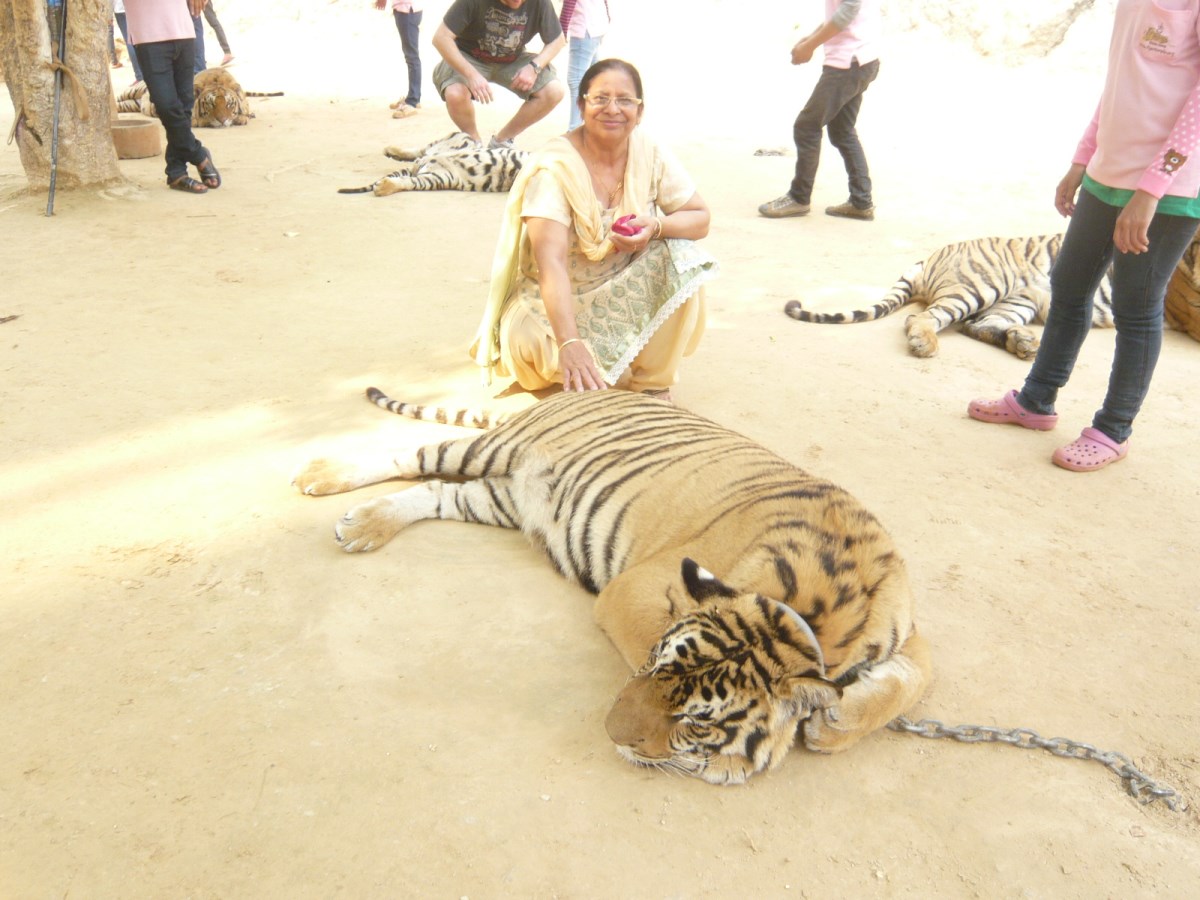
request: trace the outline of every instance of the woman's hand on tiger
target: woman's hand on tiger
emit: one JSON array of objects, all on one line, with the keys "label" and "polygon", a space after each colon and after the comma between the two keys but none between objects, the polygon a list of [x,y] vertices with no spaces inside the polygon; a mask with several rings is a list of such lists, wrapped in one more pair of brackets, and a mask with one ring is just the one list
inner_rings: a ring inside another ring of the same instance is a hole
[{"label": "woman's hand on tiger", "polygon": [[597,368],[588,348],[582,341],[573,341],[560,348],[559,364],[563,377],[563,388],[565,392],[581,392],[606,389],[607,385]]},{"label": "woman's hand on tiger", "polygon": [[1082,182],[1085,167],[1080,164],[1072,164],[1067,173],[1060,181],[1057,187],[1055,197],[1055,208],[1063,217],[1069,217],[1073,214],[1075,207],[1075,199]]},{"label": "woman's hand on tiger", "polygon": [[1157,209],[1158,199],[1152,195],[1137,189],[1118,217],[1115,225],[1113,238],[1115,247],[1119,252],[1137,255],[1149,249],[1148,229]]}]

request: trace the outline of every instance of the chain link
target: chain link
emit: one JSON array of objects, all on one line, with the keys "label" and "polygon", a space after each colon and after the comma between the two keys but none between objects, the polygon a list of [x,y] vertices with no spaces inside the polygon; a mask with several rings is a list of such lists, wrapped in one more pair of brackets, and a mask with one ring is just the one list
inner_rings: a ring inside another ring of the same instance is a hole
[{"label": "chain link", "polygon": [[949,738],[966,743],[1004,743],[1024,749],[1042,749],[1061,757],[1092,760],[1102,763],[1122,779],[1133,797],[1144,805],[1162,799],[1172,811],[1178,811],[1182,798],[1175,790],[1151,779],[1137,768],[1126,755],[1113,751],[1101,751],[1092,745],[1059,737],[1044,739],[1032,730],[1019,728],[1011,729],[973,725],[948,726],[936,720],[925,719],[915,722],[905,717],[898,717],[887,725],[889,729],[932,739]]}]

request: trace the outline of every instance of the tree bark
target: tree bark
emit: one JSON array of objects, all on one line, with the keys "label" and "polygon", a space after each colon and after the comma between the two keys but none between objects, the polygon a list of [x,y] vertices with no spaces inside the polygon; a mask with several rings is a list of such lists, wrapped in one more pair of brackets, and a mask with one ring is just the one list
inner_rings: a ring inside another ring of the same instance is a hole
[{"label": "tree bark", "polygon": [[[71,188],[112,183],[122,179],[112,139],[111,122],[112,93],[107,45],[111,9],[110,0],[64,0],[68,3],[65,54],[59,105],[56,188]],[[0,70],[4,71],[15,114],[15,136],[21,161],[32,191],[49,187],[54,126],[55,71],[57,42],[53,41],[45,0],[10,0],[0,3]]]}]

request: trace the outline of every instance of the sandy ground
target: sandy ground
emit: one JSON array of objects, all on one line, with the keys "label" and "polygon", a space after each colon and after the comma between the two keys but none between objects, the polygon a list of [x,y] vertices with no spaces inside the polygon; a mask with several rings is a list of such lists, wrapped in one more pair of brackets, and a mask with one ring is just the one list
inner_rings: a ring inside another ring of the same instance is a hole
[{"label": "sandy ground", "polygon": [[[26,196],[15,146],[0,148],[0,246],[5,260],[0,324],[0,721],[0,895],[7,897],[1189,897],[1200,882],[1200,821],[1195,810],[1139,805],[1101,764],[1001,746],[971,746],[883,732],[839,758],[795,751],[780,770],[733,790],[636,770],[616,758],[601,722],[627,672],[591,618],[588,595],[560,580],[515,532],[426,522],[375,554],[344,556],[330,539],[333,520],[363,497],[301,498],[288,480],[309,455],[376,444],[418,445],[454,431],[383,415],[360,397],[370,383],[410,400],[520,406],[531,398],[482,386],[464,351],[477,322],[504,196],[443,193],[378,198],[334,193],[386,173],[385,144],[421,144],[451,130],[431,87],[421,116],[393,122],[386,105],[403,92],[399,42],[387,14],[345,3],[271,17],[230,1],[220,7],[246,88],[282,91],[247,128],[203,132],[227,183],[203,198],[165,190],[160,159],[123,161],[127,189],[59,194],[52,219],[41,196]],[[1088,423],[1105,386],[1114,335],[1093,332],[1061,404],[1061,434],[990,428],[966,419],[967,400],[1018,385],[1028,364],[954,333],[928,361],[907,355],[901,316],[856,327],[800,325],[780,312],[788,298],[833,310],[875,300],[909,264],[950,240],[1058,230],[1051,194],[1099,91],[1103,22],[1051,60],[1010,68],[944,44],[933,31],[895,32],[860,123],[876,181],[877,221],[763,220],[755,208],[787,187],[791,159],[754,157],[755,148],[788,146],[791,120],[818,73],[786,64],[794,12],[780,7],[743,22],[714,0],[664,0],[649,11],[624,3],[606,49],[643,65],[648,93],[646,124],[676,147],[715,213],[708,245],[724,268],[709,294],[710,329],[677,390],[681,404],[741,431],[856,493],[893,531],[910,564],[938,679],[915,713],[943,721],[1027,728],[1119,751],[1191,800],[1200,790],[1196,556],[1200,525],[1199,345],[1171,332],[1127,462],[1095,476],[1052,467],[1049,452]],[[819,207],[845,199],[840,160],[828,151],[813,202]],[[521,140],[530,149],[566,126],[566,109]],[[486,135],[516,107],[508,97],[480,113]],[[422,38],[431,70],[430,38],[444,4],[431,2]]]}]

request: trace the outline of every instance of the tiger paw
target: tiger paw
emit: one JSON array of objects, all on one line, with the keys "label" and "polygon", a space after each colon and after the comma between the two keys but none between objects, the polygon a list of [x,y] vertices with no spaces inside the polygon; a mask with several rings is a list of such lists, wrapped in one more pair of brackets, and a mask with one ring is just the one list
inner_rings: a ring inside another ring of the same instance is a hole
[{"label": "tiger paw", "polygon": [[391,540],[407,523],[398,513],[390,497],[382,497],[355,507],[346,513],[335,525],[335,538],[341,549],[347,552],[364,552],[374,550]]},{"label": "tiger paw", "polygon": [[1039,340],[1031,331],[1022,327],[1012,327],[1006,333],[1006,349],[1021,359],[1030,359],[1035,356],[1039,345]]},{"label": "tiger paw", "polygon": [[918,316],[911,316],[906,325],[906,330],[909,348],[913,355],[924,358],[932,357],[937,354],[939,346],[936,328],[932,322],[927,319],[923,319]]},{"label": "tiger paw", "polygon": [[301,493],[314,496],[319,496],[347,492],[389,477],[388,473],[381,474],[370,467],[324,458],[319,458],[309,462],[298,471],[291,482]]},{"label": "tiger paw", "polygon": [[374,194],[377,196],[387,196],[399,192],[407,191],[412,189],[412,180],[406,176],[400,175],[390,175],[381,179],[374,187]]},{"label": "tiger paw", "polygon": [[829,754],[841,752],[849,748],[859,741],[864,735],[861,729],[856,727],[853,714],[839,706],[815,710],[803,724],[803,736],[805,747],[811,751]]}]

